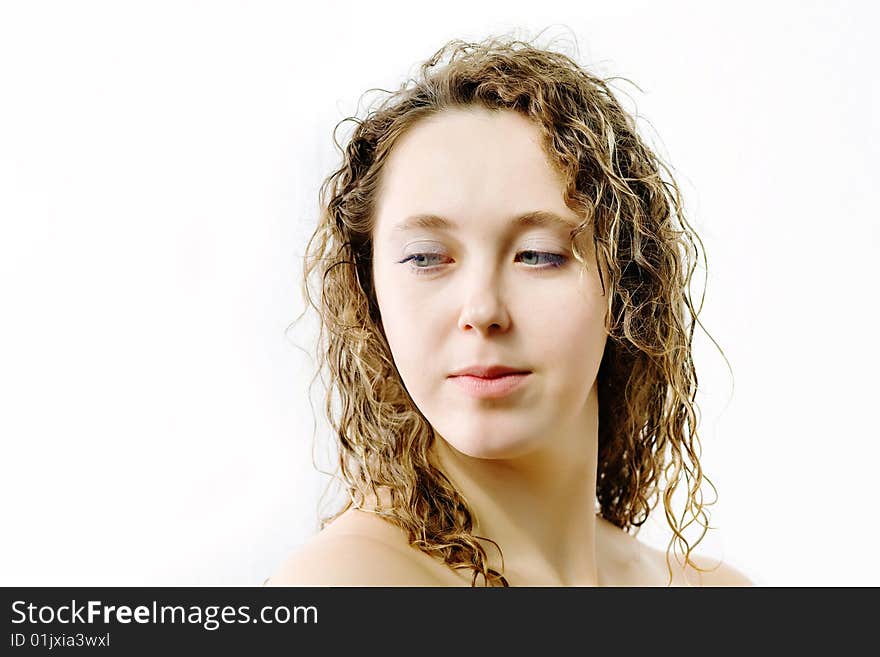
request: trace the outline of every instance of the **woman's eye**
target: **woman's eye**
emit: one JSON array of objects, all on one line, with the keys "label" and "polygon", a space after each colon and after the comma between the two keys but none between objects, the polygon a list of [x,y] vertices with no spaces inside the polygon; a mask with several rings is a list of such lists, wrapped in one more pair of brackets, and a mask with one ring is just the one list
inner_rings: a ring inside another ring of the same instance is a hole
[{"label": "woman's eye", "polygon": [[418,274],[427,273],[435,269],[437,267],[430,267],[425,265],[426,260],[429,261],[432,259],[442,257],[441,254],[433,253],[417,253],[409,256],[401,261],[401,264],[410,262],[410,268],[413,272]]},{"label": "woman's eye", "polygon": [[[517,258],[530,265],[536,265],[532,268],[539,270],[560,268],[568,259],[566,256],[559,254],[529,250],[518,252]],[[410,268],[414,273],[419,274],[429,273],[437,269],[439,266],[430,266],[426,263],[433,261],[438,258],[443,258],[442,254],[434,253],[417,253],[409,256],[400,262],[401,264],[410,262]],[[542,260],[545,264],[541,265]]]},{"label": "woman's eye", "polygon": [[529,260],[533,256],[540,260],[542,256],[546,259],[545,262],[549,260],[546,267],[540,267],[543,268],[557,268],[563,265],[567,259],[565,256],[559,254],[536,251],[523,251],[518,254],[518,256],[523,255],[529,256]]}]

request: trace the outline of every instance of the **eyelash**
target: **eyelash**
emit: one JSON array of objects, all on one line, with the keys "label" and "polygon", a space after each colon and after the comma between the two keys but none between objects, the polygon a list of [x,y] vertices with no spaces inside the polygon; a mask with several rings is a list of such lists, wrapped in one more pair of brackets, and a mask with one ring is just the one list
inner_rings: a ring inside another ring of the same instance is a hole
[{"label": "eyelash", "polygon": [[[534,254],[540,256],[549,256],[557,261],[544,267],[531,267],[538,270],[558,269],[569,259],[565,256],[560,254],[530,250],[518,252],[517,256],[524,254]],[[411,264],[409,268],[415,275],[425,275],[437,269],[437,267],[418,267]],[[437,253],[415,253],[400,261],[400,264],[404,264],[416,258],[424,256],[440,256],[443,254]]]}]

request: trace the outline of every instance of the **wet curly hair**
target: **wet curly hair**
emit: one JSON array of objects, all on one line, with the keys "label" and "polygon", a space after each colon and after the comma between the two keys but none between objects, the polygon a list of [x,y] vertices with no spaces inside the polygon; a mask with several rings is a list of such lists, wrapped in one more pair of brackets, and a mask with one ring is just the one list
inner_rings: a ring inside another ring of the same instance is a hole
[{"label": "wet curly hair", "polygon": [[[608,338],[597,378],[599,400],[597,498],[599,514],[628,533],[637,532],[661,497],[672,534],[666,558],[671,583],[670,549],[680,546],[686,563],[702,571],[689,557],[710,526],[701,486],[714,486],[701,470],[695,398],[697,382],[691,347],[699,310],[693,306],[689,285],[703,245],[683,215],[681,193],[669,169],[638,135],[635,122],[611,92],[608,82],[582,68],[571,56],[510,37],[490,37],[477,44],[453,39],[420,65],[418,76],[390,93],[362,119],[350,116],[337,124],[333,136],[343,162],[320,186],[320,220],[305,249],[303,295],[320,319],[317,374],[328,373],[325,406],[338,450],[338,479],[347,489],[349,500],[337,513],[321,519],[321,528],[353,506],[360,508],[367,496],[378,501],[382,490],[390,502],[373,510],[406,532],[411,545],[455,569],[472,569],[472,585],[509,585],[502,573],[490,567],[486,551],[474,531],[474,514],[449,479],[428,459],[435,432],[409,396],[396,369],[382,325],[372,280],[371,239],[377,192],[384,163],[398,139],[421,120],[445,110],[470,106],[519,112],[539,127],[549,159],[565,183],[564,202],[584,219],[572,236],[572,251],[581,265],[594,255],[607,301],[606,327]],[[686,502],[680,517],[672,512],[673,493],[684,483]],[[356,126],[344,147],[336,140],[336,129],[348,120]],[[692,545],[683,532],[694,521],[703,529]],[[317,294],[310,289],[316,277]]]}]

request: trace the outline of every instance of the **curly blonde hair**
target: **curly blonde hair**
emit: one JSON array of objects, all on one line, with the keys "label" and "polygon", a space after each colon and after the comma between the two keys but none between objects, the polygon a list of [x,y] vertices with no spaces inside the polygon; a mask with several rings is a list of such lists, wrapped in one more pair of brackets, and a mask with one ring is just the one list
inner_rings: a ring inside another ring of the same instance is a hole
[{"label": "curly blonde hair", "polygon": [[[699,570],[689,557],[709,527],[701,485],[714,486],[701,470],[695,399],[697,378],[692,358],[693,332],[698,322],[689,287],[702,245],[683,215],[680,191],[668,168],[637,134],[635,123],[610,91],[607,81],[586,71],[567,55],[511,38],[491,37],[479,43],[451,40],[420,66],[419,79],[409,80],[361,119],[348,117],[356,126],[343,150],[343,164],[323,181],[320,192],[321,217],[305,251],[303,293],[320,318],[318,372],[329,371],[325,410],[338,444],[338,468],[350,499],[337,513],[321,519],[321,528],[353,506],[360,508],[367,494],[378,501],[380,489],[390,497],[390,507],[375,510],[407,533],[411,545],[455,569],[473,569],[472,584],[509,585],[502,573],[490,567],[485,549],[474,533],[474,514],[448,478],[428,458],[435,431],[410,398],[395,367],[382,324],[372,279],[371,239],[378,186],[383,165],[397,140],[421,120],[448,109],[471,106],[518,111],[540,128],[547,154],[566,184],[565,203],[585,219],[572,236],[572,252],[583,265],[587,254],[594,254],[607,300],[607,341],[597,378],[599,404],[597,497],[600,515],[628,533],[645,522],[663,490],[664,509],[673,534],[667,550],[668,584],[673,580],[668,551],[675,545],[683,546],[685,561]],[[672,512],[672,496],[684,481],[687,502],[680,518]],[[704,528],[698,540],[690,546],[683,532],[695,520]],[[317,304],[309,286],[317,272],[320,285]]]}]

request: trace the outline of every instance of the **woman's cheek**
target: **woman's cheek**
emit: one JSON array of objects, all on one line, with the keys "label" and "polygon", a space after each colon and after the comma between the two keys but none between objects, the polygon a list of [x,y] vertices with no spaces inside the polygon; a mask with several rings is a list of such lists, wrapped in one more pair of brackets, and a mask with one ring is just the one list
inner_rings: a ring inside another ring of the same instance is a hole
[{"label": "woman's cheek", "polygon": [[[536,327],[536,331],[542,331],[543,352],[547,361],[562,369],[585,373],[585,370],[597,370],[603,354],[607,337],[604,326],[604,307],[601,303],[584,306],[584,299],[568,299],[562,306],[570,311],[560,313],[557,306],[552,315],[549,309],[544,311],[543,317],[557,317],[555,321],[542,321],[543,327]],[[543,313],[535,313],[539,318]]]}]

